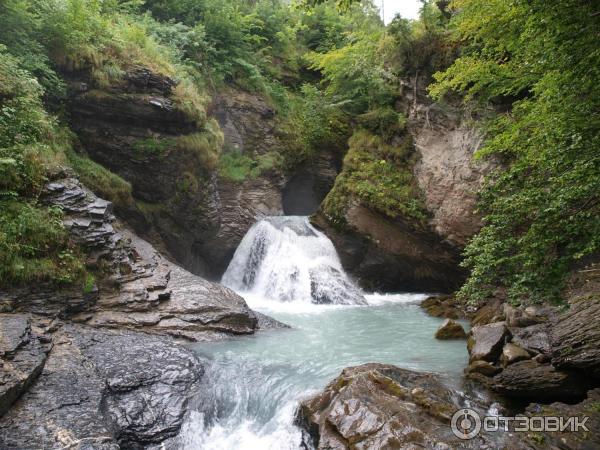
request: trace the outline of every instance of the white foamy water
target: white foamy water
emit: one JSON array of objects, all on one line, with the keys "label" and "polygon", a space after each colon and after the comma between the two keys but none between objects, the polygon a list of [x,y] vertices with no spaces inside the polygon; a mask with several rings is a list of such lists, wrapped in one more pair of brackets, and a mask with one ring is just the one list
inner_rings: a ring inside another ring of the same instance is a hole
[{"label": "white foamy water", "polygon": [[244,237],[222,279],[223,284],[239,292],[245,292],[256,297],[287,302],[309,302],[321,304],[366,304],[365,300],[360,290],[344,272],[334,246],[328,238],[310,224],[307,217],[297,216],[269,217],[256,223]]},{"label": "white foamy water", "polygon": [[189,450],[288,450],[311,447],[309,443],[302,441],[302,432],[293,423],[298,402],[322,389],[346,367],[375,362],[394,364],[409,369],[439,372],[450,380],[458,378],[468,357],[463,341],[438,341],[432,336],[443,320],[425,315],[418,304],[428,295],[409,293],[387,294],[363,294],[344,273],[334,248],[327,237],[313,228],[304,217],[269,218],[256,224],[243,240],[223,279],[224,283],[238,291],[252,308],[290,325],[290,329],[262,331],[255,335],[222,342],[194,344],[193,348],[208,362],[198,401],[185,423],[176,448]]}]

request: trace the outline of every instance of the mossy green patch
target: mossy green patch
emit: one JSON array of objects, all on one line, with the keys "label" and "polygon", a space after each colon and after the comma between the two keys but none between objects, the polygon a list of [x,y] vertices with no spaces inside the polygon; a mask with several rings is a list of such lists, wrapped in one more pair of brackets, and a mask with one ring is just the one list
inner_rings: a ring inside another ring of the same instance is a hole
[{"label": "mossy green patch", "polygon": [[412,139],[406,132],[398,144],[389,144],[382,138],[364,129],[356,131],[349,141],[349,149],[344,161],[343,170],[337,178],[334,187],[323,202],[323,210],[334,225],[344,225],[344,215],[350,201],[354,199],[366,206],[391,218],[402,217],[417,227],[422,226],[427,218],[427,213],[414,179],[412,169],[415,162]]}]

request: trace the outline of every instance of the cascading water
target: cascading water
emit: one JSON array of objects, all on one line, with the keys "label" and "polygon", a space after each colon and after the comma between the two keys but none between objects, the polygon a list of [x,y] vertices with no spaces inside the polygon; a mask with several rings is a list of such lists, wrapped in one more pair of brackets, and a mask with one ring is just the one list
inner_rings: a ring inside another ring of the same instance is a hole
[{"label": "cascading water", "polygon": [[371,362],[389,363],[411,369],[442,372],[447,376],[458,378],[467,359],[464,343],[459,341],[437,341],[432,337],[442,320],[426,315],[417,304],[427,296],[422,294],[363,295],[344,272],[334,248],[328,238],[310,225],[306,217],[275,217],[262,220],[252,227],[242,241],[223,279],[223,283],[242,294],[250,307],[288,324],[292,328],[263,331],[254,336],[214,343],[198,343],[193,347],[208,363],[194,410],[186,419],[176,448],[191,450],[291,450],[311,447],[294,423],[294,416],[299,400],[321,389],[345,367]]},{"label": "cascading water", "polygon": [[222,280],[223,284],[237,291],[247,292],[270,299],[282,301],[309,301],[320,304],[367,304],[363,295],[345,273],[332,242],[322,233],[311,226],[306,216],[279,216],[261,220],[250,229],[240,244]]}]

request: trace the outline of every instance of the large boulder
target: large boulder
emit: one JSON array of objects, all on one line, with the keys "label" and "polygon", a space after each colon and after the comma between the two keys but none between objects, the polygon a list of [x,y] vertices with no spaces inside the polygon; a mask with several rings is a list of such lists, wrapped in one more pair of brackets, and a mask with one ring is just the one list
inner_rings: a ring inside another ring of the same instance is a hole
[{"label": "large boulder", "polygon": [[538,402],[562,401],[573,402],[583,397],[589,387],[589,383],[584,376],[575,372],[559,370],[549,364],[541,364],[532,360],[524,360],[508,366],[490,381],[490,387],[495,391],[507,397]]},{"label": "large boulder", "polygon": [[312,445],[318,449],[354,450],[381,449],[442,449],[459,448],[468,449],[491,448],[510,448],[516,450],[524,447],[516,441],[501,442],[511,437],[501,434],[491,437],[482,433],[472,440],[461,440],[452,433],[451,419],[455,412],[461,409],[457,395],[448,389],[437,375],[415,372],[388,365],[378,364],[366,364],[361,366],[347,368],[319,394],[302,402],[297,414],[297,422],[304,430],[308,448]]},{"label": "large boulder", "polygon": [[0,419],[0,447],[4,449],[45,448],[92,448],[102,450],[115,450],[122,448],[136,450],[167,442],[178,434],[189,406],[189,400],[197,394],[204,370],[202,361],[191,351],[169,340],[141,333],[100,331],[86,326],[67,325],[55,334],[54,347],[38,380],[15,404],[11,410]]},{"label": "large boulder", "polygon": [[446,319],[438,329],[435,334],[435,338],[440,340],[459,339],[465,339],[467,336],[465,331],[461,324],[451,319]]},{"label": "large boulder", "polygon": [[544,324],[540,324],[538,325],[534,325],[523,328],[516,328],[512,330],[513,333],[512,342],[532,354],[536,354],[549,355],[551,350],[550,339],[548,333],[548,327]]},{"label": "large boulder", "polygon": [[506,366],[523,360],[531,359],[531,355],[527,351],[521,347],[513,343],[507,343],[504,347],[502,351],[501,360],[502,364]]},{"label": "large boulder", "polygon": [[477,360],[484,360],[490,362],[494,362],[499,357],[506,340],[510,337],[510,332],[504,322],[496,322],[487,325],[477,326],[471,329],[468,339],[467,344],[471,362]]}]

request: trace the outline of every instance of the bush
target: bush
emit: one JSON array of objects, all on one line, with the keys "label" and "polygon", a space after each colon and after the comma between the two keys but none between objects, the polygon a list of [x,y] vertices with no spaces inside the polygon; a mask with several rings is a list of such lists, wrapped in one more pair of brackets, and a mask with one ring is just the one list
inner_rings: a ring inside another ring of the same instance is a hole
[{"label": "bush", "polygon": [[0,46],[0,285],[6,286],[31,282],[51,282],[61,284],[73,283],[80,279],[84,271],[83,264],[75,249],[71,248],[68,241],[68,234],[62,223],[60,209],[37,206],[37,198],[46,180],[46,174],[64,161],[64,150],[69,146],[69,137],[43,109],[40,99],[44,90],[29,73],[19,67],[20,61],[7,53]]},{"label": "bush", "polygon": [[68,241],[68,233],[65,229],[62,222],[62,214],[59,208],[42,208],[26,202],[13,200],[0,201],[0,285],[4,287],[34,282],[51,282],[61,284],[71,284],[82,279],[85,271],[81,258],[77,256],[76,250],[70,247]]}]

